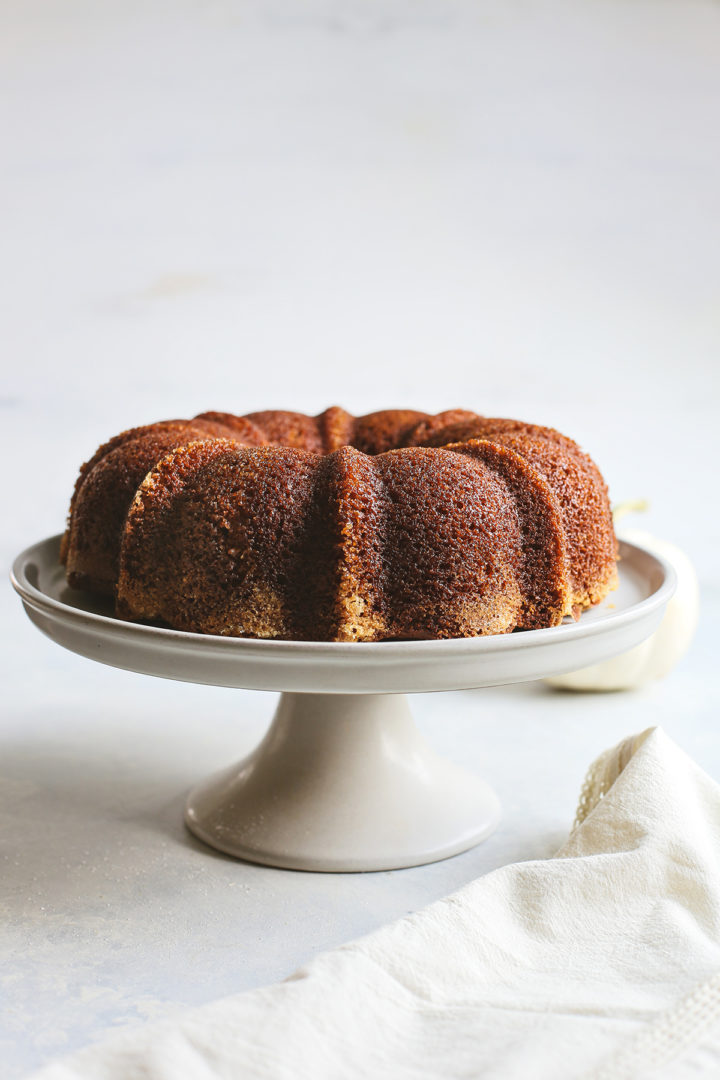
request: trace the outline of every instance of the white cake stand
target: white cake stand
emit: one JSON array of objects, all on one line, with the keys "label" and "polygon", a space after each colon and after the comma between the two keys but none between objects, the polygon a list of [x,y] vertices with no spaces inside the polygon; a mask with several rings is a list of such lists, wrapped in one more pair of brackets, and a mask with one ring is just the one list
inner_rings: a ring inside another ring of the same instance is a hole
[{"label": "white cake stand", "polygon": [[500,817],[497,797],[484,781],[436,755],[414,726],[405,694],[473,688],[530,680],[581,668],[632,648],[653,632],[675,587],[674,572],[663,560],[637,546],[621,543],[620,586],[604,604],[557,628],[481,638],[377,643],[328,643],[263,641],[194,634],[120,621],[95,598],[68,588],[58,558],[60,537],[52,537],[24,551],[14,563],[12,581],[31,620],[50,638],[78,654],[109,665],[169,679],[240,688],[283,691],[268,734],[250,756],[198,785],[187,799],[186,822],[196,836],[225,853],[268,865],[314,871],[367,871],[408,867],[446,858],[476,845],[494,830]]}]

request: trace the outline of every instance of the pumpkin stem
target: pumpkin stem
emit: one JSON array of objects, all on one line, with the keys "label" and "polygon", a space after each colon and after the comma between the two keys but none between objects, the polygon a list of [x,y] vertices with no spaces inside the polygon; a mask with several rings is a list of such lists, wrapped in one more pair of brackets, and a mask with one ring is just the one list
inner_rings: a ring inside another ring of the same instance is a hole
[{"label": "pumpkin stem", "polygon": [[617,525],[620,520],[631,513],[644,513],[649,509],[650,503],[645,499],[632,499],[621,502],[612,508],[613,523]]}]

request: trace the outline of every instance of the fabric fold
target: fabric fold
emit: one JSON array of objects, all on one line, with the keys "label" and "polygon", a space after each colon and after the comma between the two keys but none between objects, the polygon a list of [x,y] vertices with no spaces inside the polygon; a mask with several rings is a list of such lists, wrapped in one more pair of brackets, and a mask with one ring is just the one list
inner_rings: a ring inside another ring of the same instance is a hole
[{"label": "fabric fold", "polygon": [[231,997],[191,1011],[177,1019],[128,1031],[34,1074],[34,1080],[287,1080],[369,1076],[397,1080],[480,1077],[516,1080],[643,1075],[643,1070],[660,1068],[691,1050],[720,1016],[720,788],[659,729],[650,729],[602,755],[588,772],[572,834],[553,859],[512,864],[480,878],[453,895],[364,938],[321,955],[283,983]]}]

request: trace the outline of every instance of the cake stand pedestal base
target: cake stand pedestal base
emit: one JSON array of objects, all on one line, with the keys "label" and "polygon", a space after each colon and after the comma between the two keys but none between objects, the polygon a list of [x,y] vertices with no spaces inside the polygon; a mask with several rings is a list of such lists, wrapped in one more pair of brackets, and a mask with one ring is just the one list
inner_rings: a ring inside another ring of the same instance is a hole
[{"label": "cake stand pedestal base", "polygon": [[267,865],[309,871],[345,872],[387,870],[438,861],[471,848],[495,830],[501,812],[495,794],[482,780],[435,754],[414,725],[406,696],[399,694],[351,695],[343,694],[282,693],[270,730],[255,751],[241,762],[198,785],[189,795],[185,823],[198,838],[227,854]]}]

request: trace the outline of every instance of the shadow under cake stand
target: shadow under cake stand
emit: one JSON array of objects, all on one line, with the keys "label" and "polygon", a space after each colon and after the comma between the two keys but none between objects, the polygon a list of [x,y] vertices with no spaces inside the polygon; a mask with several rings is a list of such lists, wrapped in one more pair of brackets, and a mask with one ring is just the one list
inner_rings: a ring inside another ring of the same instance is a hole
[{"label": "shadow under cake stand", "polygon": [[185,822],[197,837],[226,854],[273,866],[327,872],[383,870],[419,865],[450,857],[479,843],[495,829],[501,815],[498,800],[486,782],[436,754],[414,726],[405,694],[475,688],[532,680],[581,668],[626,651],[648,637],[658,625],[675,585],[672,567],[638,546],[621,543],[620,586],[603,604],[556,628],[469,639],[367,643],[334,643],[267,641],[194,634],[117,620],[101,600],[68,588],[59,559],[59,535],[28,548],[14,563],[12,581],[32,622],[46,635],[69,650],[108,665],[169,679],[213,685],[282,692],[272,724],[262,742],[248,757],[204,781],[189,793]]}]

